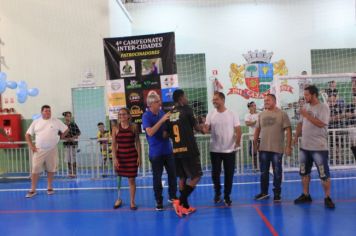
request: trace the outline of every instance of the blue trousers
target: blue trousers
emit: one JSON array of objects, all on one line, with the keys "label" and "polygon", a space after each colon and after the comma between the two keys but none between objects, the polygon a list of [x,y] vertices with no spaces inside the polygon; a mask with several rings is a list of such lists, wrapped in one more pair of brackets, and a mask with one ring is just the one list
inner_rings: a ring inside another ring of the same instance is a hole
[{"label": "blue trousers", "polygon": [[272,163],[273,172],[274,178],[273,177],[274,194],[278,194],[278,196],[281,192],[282,174],[282,160],[283,154],[279,153],[272,152],[260,151],[259,153],[260,165],[261,175],[260,179],[261,185],[261,193],[263,193],[268,194],[269,182],[269,173],[270,163]]}]

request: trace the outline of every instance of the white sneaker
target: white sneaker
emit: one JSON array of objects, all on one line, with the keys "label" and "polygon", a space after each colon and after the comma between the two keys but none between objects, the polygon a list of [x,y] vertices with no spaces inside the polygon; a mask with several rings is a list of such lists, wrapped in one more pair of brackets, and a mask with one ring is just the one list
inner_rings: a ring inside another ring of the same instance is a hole
[{"label": "white sneaker", "polygon": [[29,191],[26,195],[25,197],[27,198],[31,198],[35,196],[37,193],[38,192]]}]

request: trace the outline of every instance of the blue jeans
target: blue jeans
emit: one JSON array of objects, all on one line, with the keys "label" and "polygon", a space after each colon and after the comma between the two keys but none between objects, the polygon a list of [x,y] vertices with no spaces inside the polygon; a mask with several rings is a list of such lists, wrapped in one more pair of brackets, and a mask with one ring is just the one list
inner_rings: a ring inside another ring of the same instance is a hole
[{"label": "blue jeans", "polygon": [[261,184],[261,193],[268,194],[269,182],[269,173],[270,163],[272,163],[273,173],[274,176],[273,183],[274,188],[273,191],[275,195],[279,195],[281,193],[282,173],[282,160],[283,154],[279,153],[263,151],[260,151],[259,154],[260,164],[261,176],[260,180]]},{"label": "blue jeans", "polygon": [[300,149],[299,155],[300,167],[300,172],[299,172],[301,176],[306,176],[310,174],[314,162],[317,168],[319,176],[320,179],[325,181],[325,180],[329,179],[330,175],[329,169],[328,158],[328,151],[312,151],[308,150]]},{"label": "blue jeans", "polygon": [[177,185],[176,171],[175,164],[175,160],[173,156],[171,155],[163,155],[165,156],[160,156],[152,158],[150,156],[150,161],[152,166],[153,178],[153,187],[156,201],[160,203],[163,199],[162,194],[163,189],[162,182],[162,178],[163,168],[165,168],[168,176],[168,186],[169,198],[171,199],[176,197]]}]

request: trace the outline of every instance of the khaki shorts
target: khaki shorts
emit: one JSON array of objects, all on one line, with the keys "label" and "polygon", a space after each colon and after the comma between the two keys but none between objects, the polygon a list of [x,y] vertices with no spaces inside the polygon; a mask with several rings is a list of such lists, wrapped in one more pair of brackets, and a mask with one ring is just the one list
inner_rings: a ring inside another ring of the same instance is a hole
[{"label": "khaki shorts", "polygon": [[67,163],[76,163],[77,146],[74,146],[70,145],[68,146],[64,146],[64,158]]},{"label": "khaki shorts", "polygon": [[53,148],[48,150],[43,150],[39,149],[37,152],[33,153],[32,160],[32,173],[34,174],[38,174],[42,172],[44,166],[44,169],[48,172],[56,172],[58,161],[58,150],[57,146]]}]

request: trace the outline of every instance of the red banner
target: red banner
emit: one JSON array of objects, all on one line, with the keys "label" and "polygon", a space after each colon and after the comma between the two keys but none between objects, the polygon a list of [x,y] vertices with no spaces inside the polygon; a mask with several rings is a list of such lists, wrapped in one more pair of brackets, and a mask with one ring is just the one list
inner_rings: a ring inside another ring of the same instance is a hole
[{"label": "red banner", "polygon": [[227,94],[227,95],[236,94],[241,96],[245,98],[246,99],[252,98],[263,99],[269,92],[270,94],[270,90],[268,90],[263,93],[254,92],[254,91],[248,89],[230,88],[228,93]]}]

